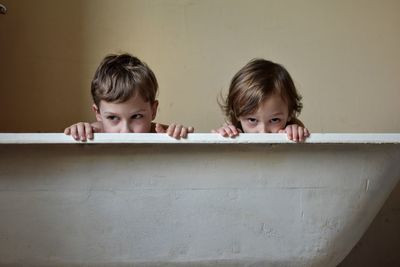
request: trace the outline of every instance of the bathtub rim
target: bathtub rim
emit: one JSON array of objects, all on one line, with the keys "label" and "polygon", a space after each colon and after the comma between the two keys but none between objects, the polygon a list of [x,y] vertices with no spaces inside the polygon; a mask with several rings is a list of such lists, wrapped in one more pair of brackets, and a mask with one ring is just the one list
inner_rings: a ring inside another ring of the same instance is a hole
[{"label": "bathtub rim", "polygon": [[[0,133],[0,144],[149,144],[242,144],[297,144],[287,139],[286,134],[241,134],[234,138],[222,137],[221,135],[213,133],[197,133],[189,134],[186,139],[177,140],[165,134],[145,133],[96,133],[94,140],[82,141],[75,141],[73,138],[62,133]],[[303,144],[400,144],[400,133],[313,133]]]}]

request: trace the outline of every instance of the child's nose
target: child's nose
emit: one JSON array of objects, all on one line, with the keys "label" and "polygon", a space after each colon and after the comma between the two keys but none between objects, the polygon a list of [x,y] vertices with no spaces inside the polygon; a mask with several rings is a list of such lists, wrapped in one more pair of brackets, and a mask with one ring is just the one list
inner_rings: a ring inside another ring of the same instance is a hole
[{"label": "child's nose", "polygon": [[269,126],[264,124],[262,125],[261,126],[259,132],[260,133],[271,133],[271,131],[270,127],[267,127]]},{"label": "child's nose", "polygon": [[133,132],[130,127],[128,123],[123,123],[123,124],[120,130],[120,133],[131,133]]}]

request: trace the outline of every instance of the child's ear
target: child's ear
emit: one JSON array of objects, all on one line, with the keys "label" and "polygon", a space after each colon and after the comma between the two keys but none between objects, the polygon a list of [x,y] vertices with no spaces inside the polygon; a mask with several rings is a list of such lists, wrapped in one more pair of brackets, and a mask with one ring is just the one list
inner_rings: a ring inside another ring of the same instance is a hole
[{"label": "child's ear", "polygon": [[93,104],[92,107],[92,109],[95,113],[97,122],[98,121],[102,121],[98,107],[97,108],[96,104]]},{"label": "child's ear", "polygon": [[152,120],[154,120],[156,116],[159,102],[157,101],[159,100],[155,100],[152,105],[151,107],[152,111]]}]

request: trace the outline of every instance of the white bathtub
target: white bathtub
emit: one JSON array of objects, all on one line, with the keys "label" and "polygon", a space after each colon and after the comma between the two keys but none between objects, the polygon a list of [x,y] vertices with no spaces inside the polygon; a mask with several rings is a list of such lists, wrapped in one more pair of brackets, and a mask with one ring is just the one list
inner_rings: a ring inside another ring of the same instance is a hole
[{"label": "white bathtub", "polygon": [[223,138],[215,134],[191,134],[187,140],[177,141],[165,135],[147,134],[96,134],[96,141],[81,144],[62,134],[0,134],[0,266],[287,266],[336,266],[349,252],[365,231],[400,178],[400,134],[314,134],[303,144],[288,142],[285,135],[276,134],[242,135],[235,139]]}]

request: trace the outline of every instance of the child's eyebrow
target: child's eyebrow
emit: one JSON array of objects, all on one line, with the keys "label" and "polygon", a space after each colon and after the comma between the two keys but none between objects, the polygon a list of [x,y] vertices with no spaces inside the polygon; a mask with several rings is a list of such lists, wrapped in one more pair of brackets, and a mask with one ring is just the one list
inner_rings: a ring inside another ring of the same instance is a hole
[{"label": "child's eyebrow", "polygon": [[144,109],[140,109],[132,111],[128,112],[131,114],[132,114],[140,112],[144,112],[146,110]]},{"label": "child's eyebrow", "polygon": [[274,116],[283,115],[283,112],[275,112],[271,113],[271,116]]},{"label": "child's eyebrow", "polygon": [[[106,115],[119,115],[119,113],[117,112],[108,111],[104,111],[102,112]],[[128,112],[128,114],[134,114],[139,112],[143,112],[146,110],[144,109],[138,109],[140,110],[136,110]]]},{"label": "child's eyebrow", "polygon": [[119,115],[117,113],[109,111],[104,111],[102,112],[106,115]]}]

